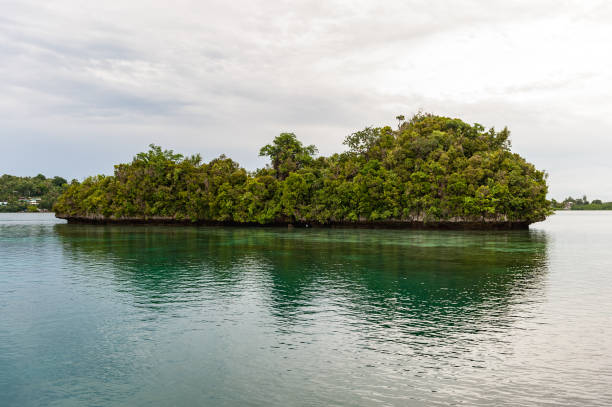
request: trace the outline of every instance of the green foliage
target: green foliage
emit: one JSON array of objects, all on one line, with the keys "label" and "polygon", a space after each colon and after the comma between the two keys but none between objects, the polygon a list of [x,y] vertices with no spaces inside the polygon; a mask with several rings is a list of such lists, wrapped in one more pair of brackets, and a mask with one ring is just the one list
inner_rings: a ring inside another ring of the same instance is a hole
[{"label": "green foliage", "polygon": [[403,115],[398,115],[399,116],[396,116],[397,121],[398,119],[398,130],[401,126],[402,122],[404,122],[405,118],[405,116]]},{"label": "green foliage", "polygon": [[60,177],[48,178],[41,174],[34,177],[21,177],[5,174],[0,177],[0,202],[7,202],[7,205],[0,205],[0,212],[19,212],[28,210],[29,203],[28,202],[30,198],[40,198],[40,203],[37,208],[50,210],[59,196],[67,187],[65,179]]},{"label": "green foliage", "polygon": [[271,160],[272,167],[276,172],[278,178],[282,180],[286,178],[290,173],[298,170],[308,165],[313,161],[312,156],[318,152],[314,145],[304,147],[300,141],[296,137],[294,133],[282,133],[274,139],[273,143],[265,146],[259,152],[259,156],[268,156]]},{"label": "green foliage", "polygon": [[586,195],[581,198],[576,199],[570,196],[561,202],[557,202],[554,198],[552,201],[552,208],[558,210],[568,209],[573,210],[612,210],[612,202],[603,202],[599,199],[596,199],[589,203]]},{"label": "green foliage", "polygon": [[81,183],[72,183],[56,203],[55,210],[65,217],[168,219],[243,223],[310,222],[317,223],[403,221],[431,222],[448,220],[463,221],[505,221],[532,222],[544,219],[550,212],[550,203],[547,199],[546,174],[510,151],[509,130],[487,130],[479,124],[470,125],[460,120],[420,113],[405,122],[398,115],[399,129],[369,127],[344,139],[349,151],[327,157],[314,158],[316,147],[302,145],[293,133],[283,133],[260,150],[260,155],[270,157],[271,166],[249,174],[235,162],[223,156],[203,164],[199,156],[188,157],[151,145],[149,151],[137,155],[131,163],[117,165],[113,176],[90,177]]},{"label": "green foliage", "polygon": [[612,202],[605,202],[598,201],[601,203],[593,203],[581,205],[575,205],[571,207],[571,210],[612,210]]},{"label": "green foliage", "polygon": [[380,130],[381,129],[377,128],[368,127],[363,130],[354,133],[346,137],[343,144],[349,147],[351,153],[358,155],[366,155],[367,159],[367,154],[378,142],[379,144],[381,137]]}]

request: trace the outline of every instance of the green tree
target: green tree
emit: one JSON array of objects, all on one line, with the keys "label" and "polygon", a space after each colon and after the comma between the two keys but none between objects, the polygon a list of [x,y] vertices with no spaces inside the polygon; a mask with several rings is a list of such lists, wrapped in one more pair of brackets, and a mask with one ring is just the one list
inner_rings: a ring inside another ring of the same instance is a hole
[{"label": "green tree", "polygon": [[[17,212],[27,210],[27,200],[34,198],[41,198],[39,208],[44,209],[51,209],[56,200],[66,188],[65,183],[58,184],[54,180],[62,177],[48,178],[41,174],[34,177],[21,177],[5,174],[0,177],[0,201],[7,202],[7,205],[0,205],[0,212]],[[24,197],[26,200],[19,200]]]},{"label": "green tree", "polygon": [[[272,165],[249,173],[225,155],[203,164],[199,155],[187,157],[151,144],[149,151],[136,155],[131,163],[116,165],[114,175],[93,177],[68,185],[54,206],[60,216],[101,219],[168,219],[186,221],[252,223],[265,224],[287,222],[315,223],[396,222],[499,222],[526,224],[544,219],[551,212],[551,203],[547,199],[547,175],[510,150],[509,129],[498,131],[452,118],[418,113],[395,130],[390,127],[369,127],[351,134],[343,140],[349,151],[327,157],[313,158],[315,146],[304,146],[293,133],[282,133],[259,151],[260,155],[269,157]],[[43,181],[30,179],[19,186],[21,191],[47,187]],[[573,205],[577,208],[589,208],[593,205]],[[572,202],[588,202],[585,198]]]},{"label": "green tree", "polygon": [[398,131],[401,127],[401,126],[405,119],[405,116],[403,115],[399,115],[395,117],[398,121]]},{"label": "green tree", "polygon": [[313,157],[317,152],[315,145],[304,146],[296,137],[294,133],[282,133],[275,138],[272,143],[261,148],[259,155],[269,157],[271,161],[272,167],[275,171],[278,179],[283,180],[292,172],[299,170],[309,164],[313,161]]},{"label": "green tree", "polygon": [[67,180],[61,177],[57,176],[55,176],[52,181],[52,184],[57,187],[61,187],[65,184],[67,184]]},{"label": "green tree", "polygon": [[381,140],[381,128],[366,127],[364,130],[358,131],[346,137],[343,144],[349,147],[350,152],[357,155],[364,155],[367,160],[368,156],[368,152]]}]

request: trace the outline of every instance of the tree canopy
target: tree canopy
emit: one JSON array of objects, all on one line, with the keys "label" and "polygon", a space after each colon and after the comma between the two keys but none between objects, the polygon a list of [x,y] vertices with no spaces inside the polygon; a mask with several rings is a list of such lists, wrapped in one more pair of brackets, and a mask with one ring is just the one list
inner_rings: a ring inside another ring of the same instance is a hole
[{"label": "tree canopy", "polygon": [[261,148],[259,155],[269,157],[276,176],[279,180],[284,180],[289,174],[305,167],[312,162],[313,158],[312,156],[318,152],[314,145],[304,146],[302,144],[293,133],[282,133],[275,138],[272,143]]},{"label": "tree canopy", "polygon": [[99,175],[69,186],[54,207],[59,216],[70,218],[121,219],[163,219],[263,224],[276,223],[316,223],[320,224],[373,222],[532,222],[543,220],[550,211],[550,203],[547,199],[546,174],[510,151],[509,130],[487,130],[479,124],[470,125],[458,119],[419,113],[407,121],[400,120],[399,130],[388,127],[369,127],[345,137],[346,152],[315,158],[316,146],[304,146],[293,133],[282,133],[260,150],[260,155],[270,157],[270,166],[249,173],[236,162],[224,156],[203,164],[200,156],[185,157],[152,144],[148,152],[138,154],[131,163],[117,165],[113,176]]},{"label": "tree canopy", "polygon": [[560,202],[559,202],[552,198],[552,208],[555,210],[562,210],[566,209],[577,210],[612,210],[612,202],[604,202],[599,199],[595,199],[589,202],[585,194],[582,198],[576,198],[571,197],[571,196]]},{"label": "tree canopy", "polygon": [[63,178],[58,176],[51,178],[46,178],[43,174],[39,174],[33,177],[22,177],[5,174],[0,177],[0,202],[7,202],[4,204],[0,205],[0,212],[13,212],[24,211],[28,209],[30,198],[40,198],[40,203],[37,208],[44,209],[51,209],[58,197],[66,187],[67,181]]}]

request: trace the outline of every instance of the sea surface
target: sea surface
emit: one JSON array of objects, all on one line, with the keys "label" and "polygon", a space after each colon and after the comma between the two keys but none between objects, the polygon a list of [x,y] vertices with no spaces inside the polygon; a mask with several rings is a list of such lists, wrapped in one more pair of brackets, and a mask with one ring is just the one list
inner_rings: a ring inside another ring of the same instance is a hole
[{"label": "sea surface", "polygon": [[0,406],[445,406],[449,405],[526,406],[612,406],[612,212],[560,212],[527,231],[487,232],[338,229],[86,226],[65,224],[49,214],[0,214]]}]

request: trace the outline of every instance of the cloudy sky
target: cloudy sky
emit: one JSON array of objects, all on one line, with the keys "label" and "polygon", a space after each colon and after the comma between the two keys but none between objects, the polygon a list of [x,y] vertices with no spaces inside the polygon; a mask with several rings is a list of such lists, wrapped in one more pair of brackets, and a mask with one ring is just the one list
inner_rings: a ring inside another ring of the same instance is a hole
[{"label": "cloudy sky", "polygon": [[170,1],[106,0],[101,2],[1,0],[0,30],[0,172],[21,175],[46,174],[82,179],[85,175],[112,173],[113,163],[126,162],[152,142],[183,153],[200,152],[207,161],[224,152],[250,170],[265,165],[257,150],[282,131],[294,131],[306,144],[315,143],[323,155],[343,150],[342,139],[348,134],[369,125],[394,124],[396,114],[410,115],[419,109],[500,128],[510,127],[514,150],[549,173],[551,197],[562,198],[571,194],[612,200],[612,3],[604,1],[529,0],[525,1],[470,0],[374,1]]}]

